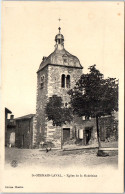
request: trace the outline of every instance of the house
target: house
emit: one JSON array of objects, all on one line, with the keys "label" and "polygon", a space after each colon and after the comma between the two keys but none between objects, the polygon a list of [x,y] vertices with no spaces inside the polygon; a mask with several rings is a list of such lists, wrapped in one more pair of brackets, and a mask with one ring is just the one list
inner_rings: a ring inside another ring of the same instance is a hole
[{"label": "house", "polygon": [[21,117],[19,117],[15,119],[16,123],[16,128],[15,132],[16,130],[15,141],[15,146],[19,148],[33,148],[34,140],[34,134],[35,128],[34,130],[35,124],[35,114],[29,114]]},{"label": "house", "polygon": [[[99,118],[98,119],[99,130],[100,140],[103,141],[108,141],[112,139],[113,140],[117,141],[118,139],[118,117],[117,112],[114,112],[110,115],[103,116]],[[80,140],[81,140],[83,145],[88,145],[95,143],[95,141],[93,141],[93,131],[97,130],[96,125],[96,119],[94,118],[84,118],[83,116],[82,127],[83,125],[82,129],[78,130],[78,132],[75,137]]]},{"label": "house", "polygon": [[[7,108],[5,108],[5,146],[12,147],[16,146],[15,145],[15,130],[16,124],[14,119],[14,115],[12,115],[12,112]],[[11,114],[9,119],[8,116],[9,118],[8,114]]]}]

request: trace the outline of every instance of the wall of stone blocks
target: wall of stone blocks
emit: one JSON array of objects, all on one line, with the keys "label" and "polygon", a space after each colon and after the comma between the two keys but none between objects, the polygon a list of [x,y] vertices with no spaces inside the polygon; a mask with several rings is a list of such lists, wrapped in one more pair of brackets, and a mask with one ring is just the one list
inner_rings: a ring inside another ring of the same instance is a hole
[{"label": "wall of stone blocks", "polygon": [[[112,116],[105,116],[107,117],[103,117],[99,118],[98,123],[99,124],[100,138],[101,141],[105,141],[107,137],[111,137],[110,136],[112,137],[113,135],[115,136],[112,131],[113,131],[113,127],[114,119]],[[77,121],[78,119],[79,121],[80,122],[76,122],[76,119],[75,122],[76,123],[77,123],[76,128],[77,130],[77,138],[79,138],[78,130],[81,129],[85,130],[86,127],[92,127],[91,142],[89,143],[93,144],[91,143],[96,143],[97,141],[97,133],[96,120],[97,119],[93,118],[89,120],[83,120],[79,118],[81,117],[76,117]]]},{"label": "wall of stone blocks", "polygon": [[[26,120],[17,120],[16,123],[15,138],[15,146],[19,148],[32,148],[33,136],[33,119],[28,119]],[[24,145],[22,142],[23,140],[22,139],[24,135]]]},{"label": "wall of stone blocks", "polygon": [[33,124],[32,129],[33,127],[32,140],[32,147],[34,148],[36,146],[37,138],[37,128],[36,127],[37,123],[36,114],[33,118]]},{"label": "wall of stone blocks", "polygon": [[[71,85],[70,89],[71,88],[73,88],[76,82],[80,77],[82,73],[82,69],[76,68],[67,67],[52,65],[48,65],[40,71],[38,72],[37,79],[37,98],[36,117],[36,134],[33,136],[37,139],[35,140],[34,141],[34,145],[38,140],[40,144],[40,141],[46,142],[44,141],[50,141],[54,144],[56,148],[61,148],[62,134],[62,130],[63,126],[61,127],[59,127],[53,126],[52,122],[47,120],[46,114],[45,113],[45,109],[48,98],[54,95],[61,96],[63,100],[63,103],[69,102],[70,101],[70,97],[67,93],[69,89],[70,88],[62,88],[61,85],[61,78],[62,74],[69,75],[70,75]],[[43,74],[45,77],[44,89],[40,89],[40,78]],[[70,126],[68,125],[69,128],[73,128],[74,124],[70,124]],[[72,138],[72,130],[70,130],[70,135]],[[65,124],[64,128],[68,127]],[[39,141],[38,139],[39,137]]]},{"label": "wall of stone blocks", "polygon": [[114,129],[114,117],[112,116],[105,116],[107,117],[103,117],[99,118],[99,122],[100,134],[101,140],[104,141],[108,138],[113,137],[113,135],[115,139],[116,137],[114,136],[118,136],[117,135],[113,129]]},{"label": "wall of stone blocks", "polygon": [[61,145],[62,139],[61,140],[62,136],[61,138],[61,132],[62,128],[59,126],[53,126],[53,122],[52,121],[48,121],[47,124],[47,134],[46,141],[51,142],[52,142],[55,148],[60,149],[61,149]]},{"label": "wall of stone blocks", "polygon": [[[69,95],[67,94],[68,90],[74,87],[76,82],[80,77],[82,73],[82,69],[76,68],[67,67],[59,66],[49,65],[48,68],[48,97],[50,97],[54,94],[62,97],[65,102],[69,101]],[[69,75],[70,75],[70,80],[71,84],[70,88],[65,88],[67,87],[63,88],[61,86],[61,78],[62,74]]]},{"label": "wall of stone blocks", "polygon": [[[39,145],[41,141],[45,141],[47,132],[47,119],[45,113],[45,109],[47,101],[48,93],[48,66],[46,66],[46,67],[37,73],[37,96],[36,113],[36,119],[35,117],[36,121],[35,128],[36,128],[34,136],[35,136],[34,143],[34,145],[39,146]],[[43,88],[41,88],[41,84],[40,86],[41,80],[41,76],[44,76],[44,83]]]},{"label": "wall of stone blocks", "polygon": [[[53,95],[61,96],[64,104],[70,101],[70,97],[67,93],[69,90],[70,89],[74,87],[76,82],[80,77],[82,73],[82,69],[76,68],[67,67],[59,66],[49,65],[48,68],[48,98],[52,96]],[[51,133],[51,141],[52,139],[54,143],[57,148],[60,144],[60,148],[61,147],[63,135],[63,131],[62,133],[63,128],[70,128],[70,138],[72,138],[73,134],[72,135],[74,127],[74,122],[70,123],[71,124],[67,123],[67,124],[60,127],[56,128],[52,126],[52,122],[51,125],[48,121],[47,130],[47,134]],[[62,88],[61,85],[61,78],[62,74],[65,74],[65,76],[70,75],[70,88]],[[53,129],[53,132],[50,131]]]}]

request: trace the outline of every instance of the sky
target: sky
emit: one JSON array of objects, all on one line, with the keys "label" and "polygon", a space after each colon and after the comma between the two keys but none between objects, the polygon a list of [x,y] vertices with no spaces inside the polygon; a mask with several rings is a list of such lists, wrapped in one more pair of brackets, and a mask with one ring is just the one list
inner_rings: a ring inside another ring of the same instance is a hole
[{"label": "sky", "polygon": [[2,96],[2,106],[10,109],[16,117],[17,117],[36,112],[36,101],[37,75],[36,73],[42,60],[43,56],[47,56],[54,51],[55,37],[58,32],[59,23],[58,19],[61,18],[60,27],[61,25],[61,32],[64,36],[65,41],[64,44],[65,49],[72,54],[78,57],[83,68],[83,73],[87,73],[89,66],[96,64],[97,68],[103,73],[105,77],[115,77],[120,80],[121,83],[124,82],[123,76],[124,68],[124,23],[124,8],[123,2],[113,1],[115,2],[90,2],[92,1],[84,2],[62,2],[28,1],[23,2],[11,1],[2,1],[2,40],[1,38],[2,45],[2,80],[1,84]]}]

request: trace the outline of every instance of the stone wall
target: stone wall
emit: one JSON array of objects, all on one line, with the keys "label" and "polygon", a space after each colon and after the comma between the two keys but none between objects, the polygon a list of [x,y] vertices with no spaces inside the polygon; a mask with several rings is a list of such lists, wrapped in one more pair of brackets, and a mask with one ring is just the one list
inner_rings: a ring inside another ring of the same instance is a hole
[{"label": "stone wall", "polygon": [[[76,82],[80,77],[82,73],[82,69],[78,68],[73,68],[69,67],[59,66],[49,65],[48,68],[48,97],[50,97],[55,94],[56,95],[61,96],[65,102],[69,101],[69,95],[67,94],[68,90],[74,87]],[[63,88],[61,86],[61,78],[62,74],[69,75],[70,75],[70,88],[65,88],[67,87]]]},{"label": "stone wall", "polygon": [[15,134],[16,132],[15,137],[15,146],[19,148],[32,148],[33,146],[32,141],[33,143],[33,118],[29,119],[23,120],[16,120],[16,127]]},{"label": "stone wall", "polygon": [[118,138],[118,124],[116,127],[116,120],[114,116],[105,116],[107,117],[103,117],[99,118],[99,125],[100,133],[101,141],[105,141],[107,139],[112,139],[117,140]]},{"label": "stone wall", "polygon": [[[84,141],[85,132],[84,134],[85,129],[89,127],[90,128],[92,128],[91,135],[91,141],[88,143],[91,144],[97,143],[97,137],[96,122],[94,118],[93,118],[90,120],[83,120],[82,117],[79,117],[75,116],[74,118],[75,128],[76,132],[74,131],[75,136],[73,136],[77,139],[79,139],[79,130],[82,130],[83,132],[83,139]],[[83,143],[84,145],[84,142]]]},{"label": "stone wall", "polygon": [[[47,102],[48,92],[48,66],[46,66],[46,67],[37,73],[37,96],[36,113],[36,124],[35,128],[36,128],[34,136],[35,136],[34,139],[34,146],[38,147],[41,141],[45,141],[47,132],[47,119],[45,115],[45,107]],[[44,76],[44,84],[42,89],[41,87],[41,77]]]},{"label": "stone wall", "polygon": [[33,118],[33,124],[32,129],[33,127],[32,140],[32,147],[35,148],[36,147],[37,137],[37,128],[36,127],[37,123],[36,114]]},{"label": "stone wall", "polygon": [[[62,66],[54,65],[48,65],[40,71],[38,72],[37,79],[37,98],[36,117],[36,130],[37,132],[35,136],[36,138],[36,144],[40,144],[41,141],[46,142],[46,141],[51,142],[53,143],[56,148],[61,148],[62,144],[62,128],[66,128],[67,126],[58,127],[54,126],[53,125],[52,121],[47,121],[47,118],[45,113],[45,109],[47,102],[51,96],[55,95],[60,96],[62,97],[63,101],[64,104],[70,101],[70,96],[67,94],[68,90],[74,87],[76,82],[80,77],[82,73],[82,69],[80,68],[75,68]],[[70,88],[62,88],[61,85],[61,78],[62,74],[65,74],[65,76],[70,75]],[[40,77],[44,75],[45,77],[45,81],[43,89],[40,88]],[[72,129],[74,128],[74,124],[73,121],[70,125],[70,127],[68,123],[69,128]],[[70,130],[70,135],[72,139],[72,130]]]},{"label": "stone wall", "polygon": [[[70,96],[67,94],[68,90],[74,87],[76,82],[80,77],[82,73],[82,69],[78,68],[65,67],[59,66],[49,65],[48,68],[48,98],[52,96],[53,95],[61,96],[63,101],[64,105],[70,101]],[[69,124],[64,125],[61,127],[53,127],[52,122],[47,122],[47,139],[53,142],[55,146],[56,147],[60,147],[61,149],[62,145],[63,133],[63,128],[70,128],[70,138],[72,138],[72,132],[74,128],[74,122],[72,122]],[[61,85],[61,78],[62,74],[65,74],[65,76],[70,75],[70,88],[62,88]]]},{"label": "stone wall", "polygon": [[[113,116],[105,116],[107,117],[103,117],[99,118],[98,122],[99,126],[100,138],[101,141],[104,141],[111,138],[112,139],[117,140],[118,133],[117,129],[114,129],[119,126],[115,126],[115,120]],[[89,120],[83,120],[78,117],[76,117],[77,121],[79,120],[79,122],[74,121],[76,122],[74,123],[77,123],[76,128],[76,138],[80,139],[79,138],[79,129],[83,129],[83,135],[85,130],[85,129],[89,127],[92,128],[91,141],[88,143],[91,144],[97,143],[97,133],[96,120],[97,119],[93,118]],[[84,135],[83,138],[84,140]]]},{"label": "stone wall", "polygon": [[61,137],[62,139],[61,134],[61,127],[57,126],[53,126],[53,122],[52,121],[48,121],[47,124],[47,132],[46,141],[48,142],[52,142],[54,146],[55,147],[61,149],[61,146],[62,141]]}]

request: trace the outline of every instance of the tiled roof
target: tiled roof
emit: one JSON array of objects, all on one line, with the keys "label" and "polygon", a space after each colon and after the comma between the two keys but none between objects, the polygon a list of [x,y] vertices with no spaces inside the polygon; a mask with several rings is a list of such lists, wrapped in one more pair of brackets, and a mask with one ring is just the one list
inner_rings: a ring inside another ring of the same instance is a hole
[{"label": "tiled roof", "polygon": [[15,120],[19,120],[30,119],[36,115],[34,114],[29,114],[24,116],[16,118],[15,119]]}]

